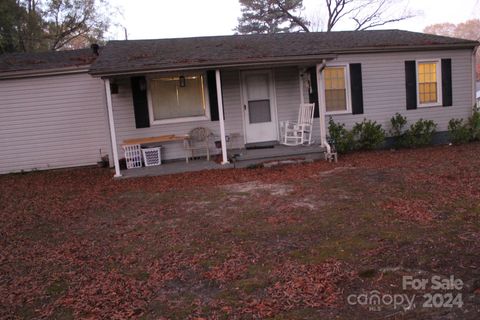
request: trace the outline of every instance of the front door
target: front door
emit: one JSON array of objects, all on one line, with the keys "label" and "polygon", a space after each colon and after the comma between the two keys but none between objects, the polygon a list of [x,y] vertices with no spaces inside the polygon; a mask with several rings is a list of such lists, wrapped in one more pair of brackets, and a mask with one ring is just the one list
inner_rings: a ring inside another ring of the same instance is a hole
[{"label": "front door", "polygon": [[272,75],[270,71],[249,71],[242,73],[243,106],[245,127],[245,137],[246,143],[254,143],[270,141],[277,141],[277,132],[275,106],[275,102],[272,85]]}]

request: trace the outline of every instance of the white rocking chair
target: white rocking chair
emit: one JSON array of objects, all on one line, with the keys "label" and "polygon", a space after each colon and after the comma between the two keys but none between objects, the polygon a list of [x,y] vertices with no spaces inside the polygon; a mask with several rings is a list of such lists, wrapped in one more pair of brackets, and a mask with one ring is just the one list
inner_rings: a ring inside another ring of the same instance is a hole
[{"label": "white rocking chair", "polygon": [[280,121],[280,125],[281,139],[280,143],[284,145],[290,146],[305,145],[309,145],[313,143],[312,138],[312,132],[314,113],[315,103],[311,104],[301,104],[300,107],[297,121]]}]

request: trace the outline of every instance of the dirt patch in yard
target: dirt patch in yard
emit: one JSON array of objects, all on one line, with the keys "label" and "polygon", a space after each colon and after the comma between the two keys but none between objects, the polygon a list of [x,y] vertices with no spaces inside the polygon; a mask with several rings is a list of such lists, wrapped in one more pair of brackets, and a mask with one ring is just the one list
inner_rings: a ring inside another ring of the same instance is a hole
[{"label": "dirt patch in yard", "polygon": [[278,184],[268,183],[257,181],[252,181],[250,182],[246,182],[227,185],[223,187],[227,192],[236,193],[242,193],[251,195],[260,193],[265,192],[273,196],[285,196],[289,194],[293,189],[291,186],[283,184]]}]

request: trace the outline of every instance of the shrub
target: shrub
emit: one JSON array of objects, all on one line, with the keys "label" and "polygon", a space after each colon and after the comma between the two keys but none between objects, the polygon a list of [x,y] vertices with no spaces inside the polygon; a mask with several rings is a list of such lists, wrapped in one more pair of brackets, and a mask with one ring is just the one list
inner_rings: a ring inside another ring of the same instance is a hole
[{"label": "shrub", "polygon": [[418,121],[411,125],[409,129],[405,131],[404,136],[402,143],[404,146],[411,147],[417,147],[430,145],[432,142],[434,133],[435,133],[437,125],[431,120],[427,120],[419,119]]},{"label": "shrub", "polygon": [[476,141],[480,140],[480,112],[476,109],[474,109],[473,114],[469,117],[468,122],[468,124],[470,132],[470,140],[475,141]]},{"label": "shrub", "polygon": [[390,120],[392,128],[390,130],[390,135],[394,137],[397,137],[403,135],[404,131],[404,129],[407,123],[407,119],[399,113],[396,113]]},{"label": "shrub", "polygon": [[354,142],[353,135],[350,131],[345,128],[345,124],[340,124],[335,123],[331,116],[329,119],[329,124],[328,128],[329,134],[329,138],[331,142],[335,147],[336,151],[339,153],[345,153],[354,150]]},{"label": "shrub", "polygon": [[369,150],[377,148],[384,142],[385,138],[385,132],[380,124],[375,121],[368,120],[364,119],[361,123],[356,123],[353,128],[352,131],[355,143],[355,148],[363,150]]},{"label": "shrub", "polygon": [[391,127],[391,128],[389,132],[390,134],[394,139],[393,143],[396,148],[402,147],[406,147],[405,134],[405,127],[407,123],[407,118],[403,116],[399,113],[397,113],[390,119]]},{"label": "shrub", "polygon": [[459,144],[468,142],[471,138],[471,131],[468,124],[464,123],[463,119],[451,119],[449,122],[448,127],[449,135],[452,142],[456,144]]}]

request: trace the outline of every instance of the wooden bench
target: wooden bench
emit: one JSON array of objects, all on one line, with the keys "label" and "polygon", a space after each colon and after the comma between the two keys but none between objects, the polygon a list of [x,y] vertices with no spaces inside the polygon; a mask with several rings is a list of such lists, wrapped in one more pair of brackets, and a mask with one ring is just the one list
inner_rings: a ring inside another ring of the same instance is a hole
[{"label": "wooden bench", "polygon": [[152,137],[127,139],[123,141],[123,145],[141,144],[160,143],[168,142],[183,141],[187,139],[188,139],[188,135],[179,135],[181,136],[173,135],[161,135],[163,136]]},{"label": "wooden bench", "polygon": [[[175,142],[179,142],[183,141],[184,145],[184,149],[186,145],[186,141],[190,138],[189,137],[188,135],[163,135],[161,136],[141,138],[137,138],[127,139],[123,141],[122,147],[130,145],[145,145],[159,143]],[[186,160],[188,163],[188,155],[186,151]]]}]

